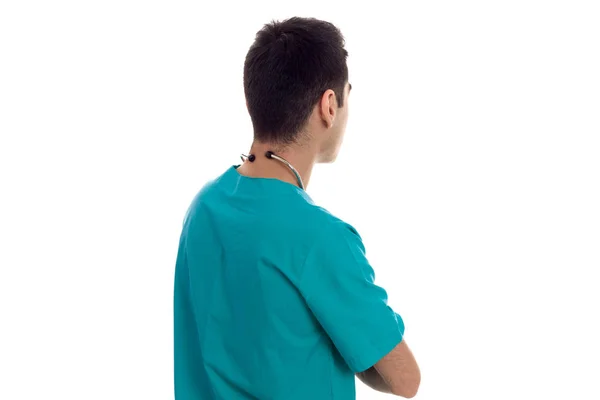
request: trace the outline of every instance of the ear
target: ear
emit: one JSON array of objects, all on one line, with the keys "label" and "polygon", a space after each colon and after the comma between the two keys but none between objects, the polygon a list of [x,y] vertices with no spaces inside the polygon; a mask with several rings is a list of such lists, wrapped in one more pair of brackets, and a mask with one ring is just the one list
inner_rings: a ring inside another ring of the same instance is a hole
[{"label": "ear", "polygon": [[320,101],[320,110],[321,118],[326,128],[332,128],[336,115],[337,105],[337,101],[334,90],[328,89],[324,93]]}]

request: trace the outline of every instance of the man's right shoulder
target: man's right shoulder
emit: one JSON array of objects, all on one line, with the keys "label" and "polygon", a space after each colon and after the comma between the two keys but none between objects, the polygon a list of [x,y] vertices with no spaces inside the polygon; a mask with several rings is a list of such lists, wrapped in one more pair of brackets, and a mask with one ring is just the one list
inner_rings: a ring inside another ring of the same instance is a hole
[{"label": "man's right shoulder", "polygon": [[297,224],[303,225],[315,242],[322,240],[326,241],[349,234],[360,237],[356,229],[349,223],[334,214],[325,208],[314,204],[306,204],[302,213],[298,215]]}]

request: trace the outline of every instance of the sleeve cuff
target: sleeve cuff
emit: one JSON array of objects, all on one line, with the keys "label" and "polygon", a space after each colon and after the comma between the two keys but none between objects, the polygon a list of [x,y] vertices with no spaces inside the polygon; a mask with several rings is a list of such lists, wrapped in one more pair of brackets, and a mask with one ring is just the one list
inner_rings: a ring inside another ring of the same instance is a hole
[{"label": "sleeve cuff", "polygon": [[386,355],[394,349],[403,339],[405,329],[403,321],[399,314],[396,313],[396,316],[398,324],[398,329],[384,337],[376,346],[373,346],[370,352],[359,358],[353,358],[350,363],[350,366],[354,373],[360,373],[372,367]]}]

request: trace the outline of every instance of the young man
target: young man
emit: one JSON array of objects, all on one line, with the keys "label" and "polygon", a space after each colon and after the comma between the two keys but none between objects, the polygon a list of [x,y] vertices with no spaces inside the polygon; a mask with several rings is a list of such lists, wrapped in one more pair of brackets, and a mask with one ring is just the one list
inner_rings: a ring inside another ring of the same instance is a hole
[{"label": "young man", "polygon": [[332,24],[314,19],[293,18],[265,25],[259,32],[245,59],[244,84],[247,106],[254,127],[254,142],[242,165],[232,167],[202,189],[193,201],[186,216],[180,242],[175,275],[174,304],[175,400],[233,399],[288,400],[355,399],[355,375],[376,390],[406,397],[415,396],[420,382],[419,368],[403,337],[404,325],[401,317],[388,306],[386,291],[374,283],[374,272],[367,259],[361,238],[354,228],[316,205],[305,191],[315,164],[335,161],[347,123],[350,88],[343,35]]}]

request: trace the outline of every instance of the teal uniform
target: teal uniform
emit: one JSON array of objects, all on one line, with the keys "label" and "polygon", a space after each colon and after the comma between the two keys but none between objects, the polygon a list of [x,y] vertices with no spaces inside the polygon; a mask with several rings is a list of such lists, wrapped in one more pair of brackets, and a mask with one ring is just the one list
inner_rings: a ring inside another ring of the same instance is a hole
[{"label": "teal uniform", "polygon": [[205,185],[190,205],[183,225],[176,264],[174,294],[174,376],[176,400],[250,399],[269,400],[355,400],[355,374],[370,368],[402,340],[404,329],[402,318],[388,306],[386,291],[374,283],[374,272],[367,259],[361,238],[354,228],[314,203],[306,192],[291,184],[278,180],[242,176],[233,165],[221,176]]}]

